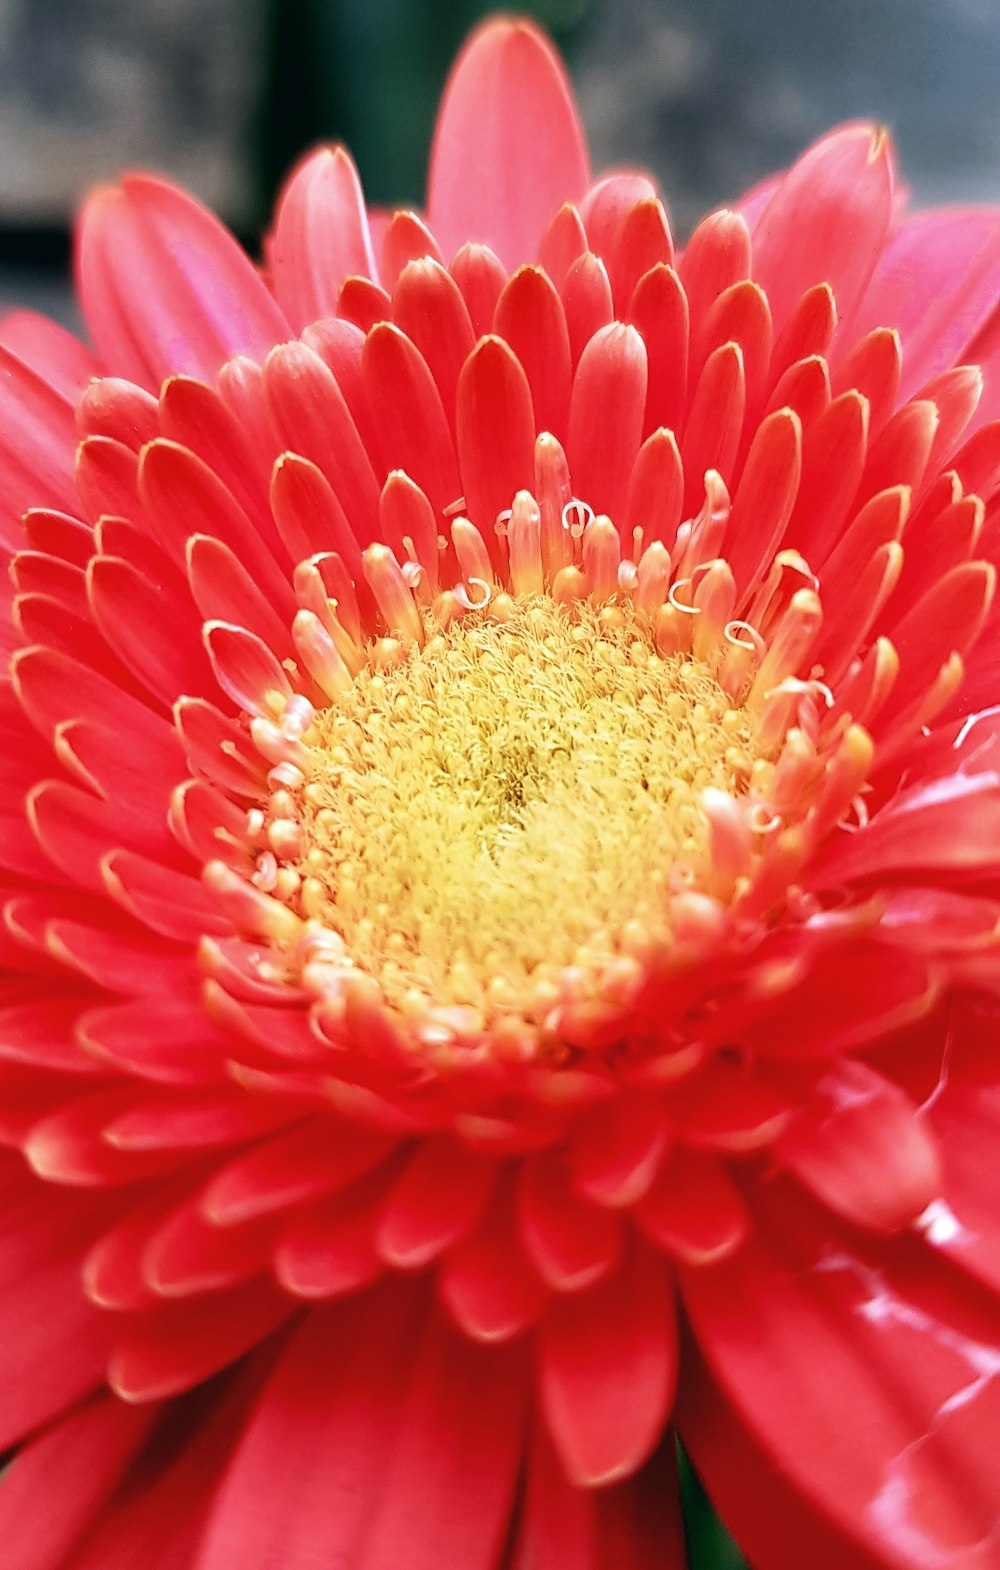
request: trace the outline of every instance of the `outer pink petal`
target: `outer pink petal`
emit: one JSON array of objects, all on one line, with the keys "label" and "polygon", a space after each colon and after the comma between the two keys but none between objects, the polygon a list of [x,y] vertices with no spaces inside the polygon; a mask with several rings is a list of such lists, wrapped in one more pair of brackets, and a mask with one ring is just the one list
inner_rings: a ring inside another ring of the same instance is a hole
[{"label": "outer pink petal", "polygon": [[[845,350],[870,330],[884,326],[900,330],[903,352],[900,398],[905,401],[932,376],[957,362],[995,306],[1000,292],[1000,209],[944,210],[919,213],[902,224],[888,244],[861,303],[838,337]],[[847,302],[839,302],[844,317]]]},{"label": "outer pink petal", "polygon": [[378,277],[361,186],[353,161],[343,147],[321,148],[300,162],[287,181],[278,202],[275,226],[268,252],[275,296],[291,324],[298,329],[320,318],[334,315],[339,289],[347,276]]},{"label": "outer pink petal", "polygon": [[780,327],[802,293],[822,280],[830,283],[842,316],[852,309],[870,279],[888,235],[892,209],[893,176],[890,146],[886,134],[866,124],[855,124],[833,132],[809,149],[784,177],[757,222],[753,235],[753,276],[766,290],[776,326]]},{"label": "outer pink petal", "polygon": [[590,180],[586,147],[568,82],[557,56],[540,31],[522,20],[500,19],[488,23],[473,35],[454,67],[441,104],[432,150],[428,205],[430,225],[446,256],[451,256],[467,241],[486,243],[511,267],[534,259],[545,226],[562,203],[580,199]]},{"label": "outer pink petal", "polygon": [[166,182],[149,176],[131,176],[119,188],[96,191],[83,210],[77,246],[77,270],[83,311],[92,335],[112,371],[153,389],[168,375],[187,374],[211,380],[225,360],[241,354],[260,361],[274,345],[292,336],[288,323],[247,256],[219,222],[193,198]]}]

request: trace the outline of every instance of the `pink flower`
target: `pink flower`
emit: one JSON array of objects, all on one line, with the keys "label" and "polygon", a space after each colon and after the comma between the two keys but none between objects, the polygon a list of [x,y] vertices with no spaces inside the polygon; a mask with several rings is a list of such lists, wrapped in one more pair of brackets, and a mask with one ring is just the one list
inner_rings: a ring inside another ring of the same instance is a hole
[{"label": "pink flower", "polygon": [[997,997],[1000,986],[1000,682],[993,597],[1000,522],[1000,216],[989,210],[900,215],[886,135],[860,124],[833,132],[734,211],[711,214],[677,256],[655,187],[641,174],[591,180],[569,87],[549,47],[527,23],[495,20],[472,38],[450,79],[435,140],[427,215],[369,216],[347,153],[316,152],[289,179],[267,245],[267,281],[192,198],[148,176],[93,195],[80,223],[79,277],[94,353],[28,314],[2,324],[0,523],[14,590],[4,624],[0,1055],[3,1209],[0,1442],[21,1447],[0,1492],[6,1570],[398,1570],[647,1570],[682,1562],[671,1422],[757,1569],[989,1570],[1000,1552],[995,1434],[1000,1416]]}]

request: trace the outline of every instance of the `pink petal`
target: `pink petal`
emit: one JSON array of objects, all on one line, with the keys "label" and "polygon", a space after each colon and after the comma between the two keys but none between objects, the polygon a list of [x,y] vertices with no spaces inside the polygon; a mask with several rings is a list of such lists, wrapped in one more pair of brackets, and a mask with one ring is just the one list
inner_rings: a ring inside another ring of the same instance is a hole
[{"label": "pink petal", "polygon": [[120,188],[95,192],[84,209],[78,239],[77,266],[83,312],[96,344],[114,370],[143,386],[157,388],[165,377],[179,372],[211,379],[226,359],[243,354],[261,361],[275,344],[291,337],[291,329],[247,257],[218,221],[190,196],[166,182],[149,176],[130,176]]},{"label": "pink petal", "polygon": [[[850,316],[838,341],[846,346],[872,329],[882,326],[899,328],[903,346],[901,397],[908,398],[931,376],[957,362],[996,303],[1000,279],[1000,213],[996,209],[922,212],[904,221],[889,242],[857,311]],[[842,301],[841,312],[846,315],[847,301]]]},{"label": "pink petal", "polygon": [[487,244],[511,267],[533,260],[546,222],[565,201],[577,201],[587,188],[589,176],[586,148],[568,83],[557,56],[541,33],[524,20],[497,19],[486,24],[470,38],[452,71],[439,111],[431,158],[428,206],[430,225],[447,257],[469,240]]},{"label": "pink petal", "polygon": [[782,325],[801,295],[820,281],[829,283],[842,318],[851,312],[871,278],[887,239],[892,210],[893,180],[891,149],[887,134],[866,124],[855,124],[830,133],[806,152],[784,177],[755,225],[753,236],[753,275],[766,291],[775,322]]},{"label": "pink petal", "polygon": [[334,315],[340,287],[348,275],[378,278],[360,179],[352,160],[343,147],[321,148],[305,157],[288,177],[278,200],[268,256],[276,299],[291,324],[298,331],[319,318]]}]

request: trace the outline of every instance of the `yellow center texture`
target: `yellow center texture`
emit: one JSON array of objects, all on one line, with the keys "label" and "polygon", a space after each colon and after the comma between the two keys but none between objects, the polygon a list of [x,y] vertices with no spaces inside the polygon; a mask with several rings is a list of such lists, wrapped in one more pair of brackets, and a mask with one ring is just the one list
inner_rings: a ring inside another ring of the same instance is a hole
[{"label": "yellow center texture", "polygon": [[390,1003],[420,997],[502,1006],[505,999],[599,952],[611,956],[627,923],[661,924],[670,887],[694,879],[707,849],[707,823],[699,801],[705,787],[742,792],[753,760],[750,724],[702,664],[688,656],[659,656],[643,618],[625,606],[564,608],[541,596],[516,602],[510,620],[475,611],[440,633],[429,628],[425,645],[391,670],[364,669],[345,698],[317,714],[308,735],[312,771],[303,793],[303,903],[307,914],[341,935],[355,964],[378,978]]}]

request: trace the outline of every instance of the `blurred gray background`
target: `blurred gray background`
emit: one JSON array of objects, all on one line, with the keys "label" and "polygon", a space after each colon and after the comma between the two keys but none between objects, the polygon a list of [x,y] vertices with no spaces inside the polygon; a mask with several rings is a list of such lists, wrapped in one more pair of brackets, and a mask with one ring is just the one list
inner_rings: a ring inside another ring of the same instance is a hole
[{"label": "blurred gray background", "polygon": [[[0,0],[0,306],[29,300],[65,317],[72,311],[64,283],[71,212],[84,189],[127,165],[158,168],[191,186],[252,241],[282,173],[302,147],[319,138],[341,138],[352,147],[373,201],[419,200],[433,107],[455,48],[485,7],[467,0],[444,7],[409,0],[61,0]],[[893,128],[916,202],[1000,201],[1000,0],[539,0],[526,7],[554,32],[571,65],[598,168],[612,164],[649,165],[660,177],[681,234],[705,211],[784,163],[829,124],[855,116],[875,117]]]}]

